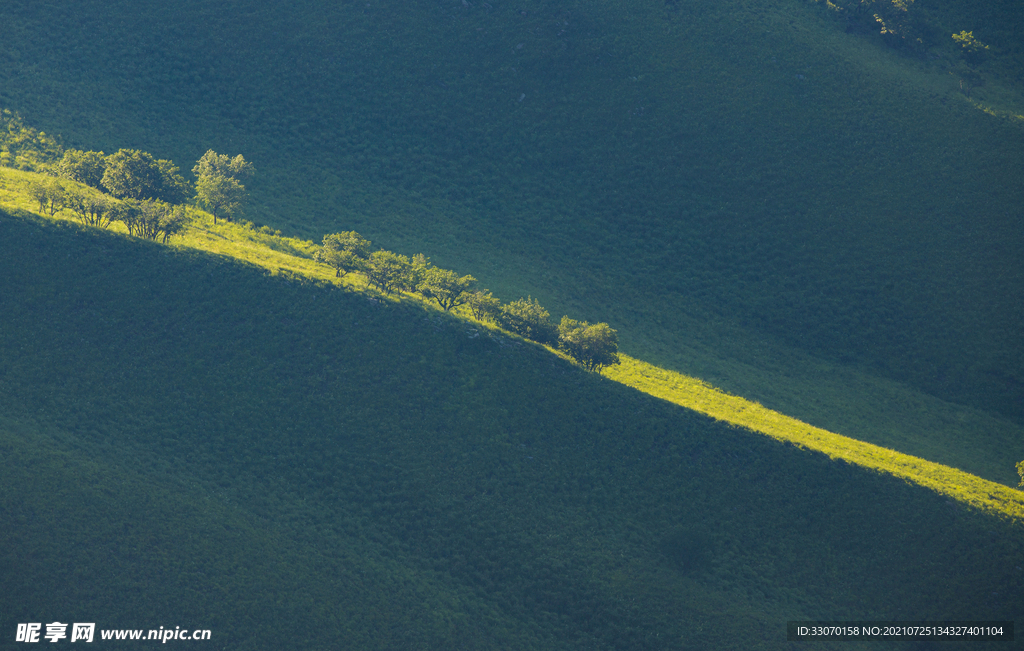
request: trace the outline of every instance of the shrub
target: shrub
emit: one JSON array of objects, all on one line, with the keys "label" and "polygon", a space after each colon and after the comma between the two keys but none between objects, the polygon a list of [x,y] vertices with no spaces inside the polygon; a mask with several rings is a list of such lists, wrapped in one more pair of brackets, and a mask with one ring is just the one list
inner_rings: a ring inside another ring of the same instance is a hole
[{"label": "shrub", "polygon": [[500,311],[500,301],[488,290],[478,290],[467,295],[466,303],[475,318],[482,321],[497,321],[497,316]]},{"label": "shrub", "polygon": [[555,326],[548,321],[549,313],[534,299],[530,298],[525,299],[521,298],[516,301],[502,306],[496,316],[498,322],[503,328],[527,338],[542,343],[555,343],[557,339],[557,332]]}]

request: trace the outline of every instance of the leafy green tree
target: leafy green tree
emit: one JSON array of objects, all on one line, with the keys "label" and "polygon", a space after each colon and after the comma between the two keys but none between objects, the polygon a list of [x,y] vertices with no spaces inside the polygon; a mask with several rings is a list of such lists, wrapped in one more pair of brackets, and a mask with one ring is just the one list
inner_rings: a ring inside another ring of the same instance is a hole
[{"label": "leafy green tree", "polygon": [[617,353],[618,348],[617,331],[610,328],[607,323],[590,324],[571,319],[564,315],[558,327],[558,346],[578,363],[591,371],[601,371],[604,367],[620,363]]},{"label": "leafy green tree", "polygon": [[110,223],[111,212],[110,214],[111,203],[104,195],[86,190],[79,187],[68,188],[66,199],[67,205],[83,224],[106,228]]},{"label": "leafy green tree", "polygon": [[496,321],[501,305],[499,299],[493,296],[489,290],[479,290],[467,294],[465,303],[469,308],[475,318],[482,321]]},{"label": "leafy green tree", "polygon": [[1021,479],[1019,486],[1024,488],[1024,461],[1020,461],[1016,466],[1017,471]]},{"label": "leafy green tree", "polygon": [[426,270],[424,277],[419,289],[420,293],[425,297],[434,299],[445,312],[468,302],[470,285],[477,280],[469,275],[460,277],[453,271],[433,267]]},{"label": "leafy green tree", "polygon": [[106,199],[102,195],[98,195],[78,187],[72,187],[67,190],[66,199],[66,205],[78,218],[83,224],[104,227],[109,223],[106,219],[108,208]]},{"label": "leafy green tree", "polygon": [[206,152],[197,162],[192,171],[197,178],[205,176],[218,176],[235,179],[241,182],[247,180],[256,172],[252,163],[246,161],[241,153],[233,158],[226,155],[218,154],[211,149]]},{"label": "leafy green tree", "polygon": [[554,343],[557,339],[557,332],[555,326],[549,322],[549,312],[531,297],[527,299],[522,298],[502,306],[496,316],[498,322],[503,328],[540,343]]},{"label": "leafy green tree", "polygon": [[97,206],[100,218],[93,223],[94,204],[96,200],[92,193],[79,187],[72,187],[68,189],[67,203],[68,207],[83,224],[87,224],[91,226],[105,226],[102,217],[106,214],[106,210],[105,206],[101,208]]},{"label": "leafy green tree", "polygon": [[57,179],[51,178],[44,182],[31,182],[28,189],[31,197],[39,203],[40,211],[48,214],[52,217],[66,206],[67,202],[67,190]]},{"label": "leafy green tree", "polygon": [[385,294],[389,295],[404,285],[411,267],[411,262],[407,257],[388,251],[381,250],[371,254],[366,267],[365,273],[370,283]]},{"label": "leafy green tree", "polygon": [[413,256],[410,262],[410,265],[401,284],[401,290],[412,292],[420,292],[427,275],[432,268],[428,258],[424,254],[420,253]]},{"label": "leafy green tree", "polygon": [[130,235],[137,235],[140,229],[139,224],[142,218],[141,202],[134,199],[126,199],[121,201],[111,202],[108,212],[108,218],[110,222],[120,222],[124,224]]},{"label": "leafy green tree", "polygon": [[367,263],[371,242],[354,231],[324,235],[323,244],[314,255],[314,261],[335,268],[337,277],[342,277],[351,272],[364,270]]},{"label": "leafy green tree", "polygon": [[110,214],[111,203],[109,199],[102,195],[93,195],[86,201],[87,217],[84,221],[86,224],[105,228],[111,223]]},{"label": "leafy green tree", "polygon": [[153,197],[172,204],[184,204],[191,198],[193,191],[192,187],[179,172],[179,168],[172,162],[168,160],[156,160],[160,175],[160,186],[157,193]]},{"label": "leafy green tree", "polygon": [[162,232],[161,223],[167,219],[172,209],[170,205],[162,201],[149,199],[138,203],[140,213],[136,225],[136,235],[143,238],[156,240]]},{"label": "leafy green tree", "polygon": [[33,181],[28,185],[28,192],[30,196],[34,200],[39,203],[39,212],[45,212],[48,203],[49,195],[46,185]]},{"label": "leafy green tree", "polygon": [[160,222],[160,231],[162,234],[162,242],[166,243],[169,238],[180,233],[188,227],[194,219],[195,215],[190,207],[183,205],[177,205],[171,207],[170,211],[164,215]]},{"label": "leafy green tree", "polygon": [[81,183],[103,191],[102,179],[106,168],[106,155],[101,151],[66,150],[60,161],[56,164],[55,169],[57,175],[63,178]]},{"label": "leafy green tree", "polygon": [[244,186],[234,178],[215,176],[200,176],[196,184],[196,195],[200,204],[213,215],[215,225],[219,216],[230,222],[233,217],[240,214],[246,195]]},{"label": "leafy green tree", "polygon": [[218,216],[230,220],[241,212],[247,195],[243,181],[251,177],[255,170],[252,164],[246,161],[241,154],[233,158],[208,150],[197,162],[192,171],[197,176],[196,195],[198,202],[212,214],[216,223]]},{"label": "leafy green tree", "polygon": [[105,170],[101,180],[101,185],[115,197],[139,200],[157,196],[161,185],[161,170],[155,159],[149,153],[131,149],[123,149],[107,157]]},{"label": "leafy green tree", "polygon": [[973,37],[973,31],[967,31],[963,30],[958,34],[952,34],[953,40],[961,46],[961,53],[964,59],[971,64],[976,65],[982,63],[987,57],[990,47]]},{"label": "leafy green tree", "polygon": [[149,199],[140,201],[129,198],[112,205],[109,210],[109,220],[122,222],[131,235],[152,240],[161,239],[164,243],[172,236],[184,230],[192,220],[192,214],[186,206],[176,206],[158,199]]},{"label": "leafy green tree", "polygon": [[67,197],[67,191],[63,184],[56,179],[52,179],[48,184],[49,215],[52,216],[61,210],[66,207]]}]

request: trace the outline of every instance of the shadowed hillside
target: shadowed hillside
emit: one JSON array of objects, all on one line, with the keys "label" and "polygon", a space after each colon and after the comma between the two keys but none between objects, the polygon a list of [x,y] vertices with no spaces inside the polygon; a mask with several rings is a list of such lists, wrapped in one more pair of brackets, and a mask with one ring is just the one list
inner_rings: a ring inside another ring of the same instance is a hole
[{"label": "shadowed hillside", "polygon": [[1019,619],[1024,609],[1020,526],[980,515],[919,488],[721,424],[590,374],[531,345],[417,308],[285,277],[217,257],[171,249],[98,231],[4,215],[0,217],[0,275],[7,279],[0,301],[0,437],[2,472],[2,559],[4,629],[41,618],[90,618],[107,627],[189,626],[211,628],[226,648],[783,648],[787,619]]},{"label": "shadowed hillside", "polygon": [[[12,36],[4,45],[1,100],[79,147],[141,147],[186,162],[208,148],[245,152],[261,172],[259,220],[307,236],[353,227],[386,247],[430,250],[441,265],[466,268],[508,299],[531,292],[554,310],[607,321],[620,330],[625,352],[698,376],[784,411],[851,435],[868,436],[892,421],[871,416],[873,397],[852,382],[828,392],[808,376],[865,372],[908,384],[919,391],[1021,421],[1024,402],[1020,251],[1024,178],[1019,67],[1022,26],[1013,2],[955,3],[924,10],[929,21],[922,45],[893,49],[856,23],[830,18],[824,7],[796,2],[401,2],[267,5],[251,2],[78,3],[72,8],[18,0],[0,10]],[[949,35],[965,29],[992,46],[987,60],[967,59]]]}]

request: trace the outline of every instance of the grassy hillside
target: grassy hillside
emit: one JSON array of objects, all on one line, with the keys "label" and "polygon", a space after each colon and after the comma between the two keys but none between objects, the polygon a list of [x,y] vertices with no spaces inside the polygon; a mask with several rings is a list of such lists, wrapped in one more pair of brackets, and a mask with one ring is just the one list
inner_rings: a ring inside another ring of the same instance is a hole
[{"label": "grassy hillside", "polygon": [[[829,456],[891,474],[931,488],[964,503],[1019,518],[1024,514],[1019,492],[990,484],[993,480],[1016,488],[1019,479],[1014,460],[1024,429],[1008,421],[919,394],[895,384],[864,377],[855,378],[867,384],[859,393],[877,396],[866,408],[879,420],[893,419],[886,429],[873,431],[861,440],[850,438],[766,408],[757,402],[723,392],[702,380],[676,373],[621,354],[622,365],[606,370],[607,377],[655,396],[733,424],[824,453]],[[173,238],[176,247],[223,255],[259,266],[274,274],[327,283],[369,293],[367,297],[384,299],[363,274],[353,273],[338,279],[329,267],[313,262],[316,244],[246,222],[214,224],[211,215],[199,211],[191,225]],[[29,215],[40,206],[30,195],[31,186],[50,182],[46,175],[0,168],[0,204]],[[438,306],[419,294],[399,293],[400,300],[435,311]],[[847,377],[837,382],[837,400],[851,400],[841,392]],[[479,323],[466,308],[455,310],[471,323]],[[68,208],[49,219],[73,219]],[[976,431],[971,447],[965,450],[962,440]],[[125,233],[125,226],[116,222],[110,230]]]},{"label": "grassy hillside", "polygon": [[[70,9],[18,0],[1,10],[11,37],[4,43],[1,100],[79,147],[141,147],[181,161],[195,160],[207,147],[245,154],[261,171],[258,221],[310,238],[345,225],[391,249],[429,250],[443,266],[468,269],[507,300],[531,292],[554,310],[609,322],[621,332],[624,349],[637,357],[699,377],[793,415],[864,439],[893,428],[896,438],[915,438],[913,420],[899,407],[880,417],[873,376],[933,397],[1021,422],[1024,397],[1020,259],[1024,178],[1019,61],[1023,29],[1015,2],[951,3],[926,8],[931,34],[920,47],[894,50],[813,3],[560,2],[484,3],[289,3],[136,2],[128,6],[88,0]],[[967,62],[948,34],[968,30],[993,47],[985,61]],[[965,442],[985,435],[981,417],[961,428]],[[965,74],[976,87],[963,92]]]},{"label": "grassy hillside", "polygon": [[281,275],[219,257],[49,221],[0,216],[0,274],[8,280],[0,297],[0,432],[3,448],[2,529],[4,631],[18,621],[85,616],[112,628],[178,625],[211,628],[227,648],[784,648],[785,620],[802,618],[1017,619],[1024,610],[1020,525],[984,515],[919,487],[730,427],[576,368],[538,347],[521,344],[408,304],[370,301],[365,294]]}]

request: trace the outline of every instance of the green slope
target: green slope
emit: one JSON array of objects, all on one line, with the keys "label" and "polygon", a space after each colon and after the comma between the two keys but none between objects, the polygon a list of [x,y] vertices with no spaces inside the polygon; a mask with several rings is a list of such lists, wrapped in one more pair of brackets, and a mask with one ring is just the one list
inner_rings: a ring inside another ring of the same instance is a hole
[{"label": "green slope", "polygon": [[114,234],[7,215],[0,217],[0,386],[4,539],[4,631],[18,621],[85,616],[109,627],[194,626],[211,628],[227,648],[784,648],[785,620],[802,618],[1019,619],[1024,607],[1020,525],[984,515],[916,486],[725,425],[575,368],[543,350],[487,332],[474,337],[463,322],[311,282],[304,283],[222,258],[124,239]]},{"label": "green slope", "polygon": [[[873,376],[908,385],[908,402],[926,402],[928,395],[1021,422],[1024,357],[1017,334],[1024,328],[1020,251],[1024,180],[1019,65],[1022,28],[1015,2],[951,3],[929,8],[934,29],[927,50],[895,53],[867,34],[849,34],[820,7],[788,0],[766,3],[601,2],[445,3],[219,3],[193,1],[77,4],[74,11],[18,0],[1,10],[12,37],[4,43],[1,101],[81,147],[141,147],[181,161],[195,160],[207,147],[246,154],[262,172],[259,220],[311,238],[337,228],[356,228],[387,248],[430,251],[442,266],[467,269],[508,300],[530,292],[553,310],[612,323],[632,355],[701,378],[794,416],[864,439],[892,429],[894,439],[921,437],[917,418],[896,407],[880,417]],[[959,91],[962,62],[947,35],[967,28],[996,48],[978,72],[987,82],[968,97]],[[983,416],[963,424],[961,437],[973,441],[988,429]]]}]

